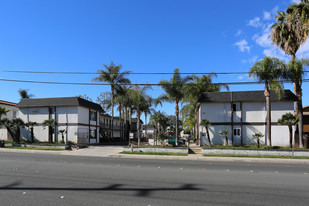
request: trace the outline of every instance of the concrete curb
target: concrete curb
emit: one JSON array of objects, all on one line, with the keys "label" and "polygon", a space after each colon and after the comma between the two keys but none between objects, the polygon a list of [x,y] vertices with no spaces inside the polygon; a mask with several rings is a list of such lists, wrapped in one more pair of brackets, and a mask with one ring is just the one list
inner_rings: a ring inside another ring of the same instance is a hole
[{"label": "concrete curb", "polygon": [[178,156],[151,155],[146,155],[122,154],[116,153],[118,154],[108,154],[104,155],[100,154],[90,154],[92,155],[86,154],[78,153],[66,150],[62,151],[35,150],[31,150],[11,149],[0,148],[0,152],[5,152],[28,153],[45,154],[64,155],[71,156],[104,157],[111,158],[144,159],[151,159],[156,160],[154,159],[167,160],[199,161],[212,162],[240,162],[257,163],[290,164],[309,164],[309,159],[291,159],[269,158],[253,158],[247,157],[249,158],[237,157],[205,157],[200,155]]}]

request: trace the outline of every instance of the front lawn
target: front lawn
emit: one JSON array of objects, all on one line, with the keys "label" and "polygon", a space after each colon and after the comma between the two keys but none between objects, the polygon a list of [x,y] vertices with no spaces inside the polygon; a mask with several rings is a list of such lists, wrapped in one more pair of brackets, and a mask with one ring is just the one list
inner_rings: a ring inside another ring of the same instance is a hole
[{"label": "front lawn", "polygon": [[[264,145],[259,147],[259,148],[255,145],[250,145],[238,146],[234,146],[228,145],[230,146],[218,145],[210,145],[212,146],[206,145],[208,146],[203,146],[203,149],[237,149],[244,150],[242,149],[263,150],[293,150],[293,148],[288,147],[272,146],[266,146]],[[294,150],[298,150],[309,151],[309,149],[295,148],[294,147]]]}]

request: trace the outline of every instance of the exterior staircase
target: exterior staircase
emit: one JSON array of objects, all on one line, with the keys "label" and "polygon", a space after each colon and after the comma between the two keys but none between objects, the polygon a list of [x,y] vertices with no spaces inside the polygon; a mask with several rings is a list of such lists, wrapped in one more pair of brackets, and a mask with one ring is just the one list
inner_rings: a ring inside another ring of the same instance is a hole
[{"label": "exterior staircase", "polygon": [[202,155],[202,148],[193,143],[191,145],[190,143],[189,150],[189,154]]}]

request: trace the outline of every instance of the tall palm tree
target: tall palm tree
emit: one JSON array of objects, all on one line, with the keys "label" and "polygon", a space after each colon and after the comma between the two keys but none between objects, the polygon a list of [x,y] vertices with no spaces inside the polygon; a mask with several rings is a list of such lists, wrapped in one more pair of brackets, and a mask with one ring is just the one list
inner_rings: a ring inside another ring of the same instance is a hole
[{"label": "tall palm tree", "polygon": [[267,135],[268,143],[270,146],[272,145],[271,140],[271,111],[270,94],[270,90],[275,90],[279,97],[282,96],[283,89],[283,85],[281,82],[277,81],[282,78],[283,73],[285,66],[284,62],[283,62],[276,58],[266,57],[263,58],[263,59],[255,63],[249,72],[249,76],[252,77],[260,82],[265,84],[264,90],[264,94],[266,99],[267,119]]},{"label": "tall palm tree", "polygon": [[103,109],[105,113],[110,114],[111,110],[111,93],[109,92],[101,92],[99,96],[98,96],[96,101]]},{"label": "tall palm tree", "polygon": [[[290,5],[286,10],[286,12],[278,12],[278,14],[275,18],[277,22],[272,25],[271,38],[274,44],[278,46],[286,54],[291,56],[291,63],[296,59],[296,54],[300,47],[302,45],[306,42],[309,32],[309,0],[301,0],[299,4],[295,3]],[[303,135],[302,108],[302,95],[298,92],[301,92],[297,81],[293,81],[294,89],[294,93],[297,97],[297,102],[295,102],[295,113],[300,117],[299,128],[299,139],[300,147],[303,148],[302,139]]]},{"label": "tall palm tree", "polygon": [[200,122],[200,126],[202,126],[206,128],[206,132],[209,144],[210,146],[211,144],[211,142],[209,132],[209,127],[211,124],[210,120],[206,119],[204,119]]},{"label": "tall palm tree", "polygon": [[28,93],[29,89],[19,89],[18,91],[21,98],[22,99],[28,99],[34,97],[34,96],[35,95],[31,94]]},{"label": "tall palm tree", "polygon": [[[126,121],[127,113],[125,108],[123,113],[122,115],[123,107],[126,105],[124,104],[128,96],[129,87],[125,85],[124,86],[118,85],[120,86],[116,87],[115,102],[115,103],[119,105],[118,109],[119,113],[120,121],[120,133],[122,136],[122,121],[124,120],[123,124],[124,123],[126,126]],[[123,117],[124,115],[124,119]],[[123,136],[122,138],[124,138]]]},{"label": "tall palm tree", "polygon": [[114,100],[115,90],[117,86],[118,88],[118,84],[129,84],[130,82],[131,81],[127,78],[125,77],[131,72],[129,71],[120,72],[122,67],[122,65],[116,65],[111,61],[110,65],[108,65],[104,64],[104,70],[99,70],[96,72],[100,75],[97,77],[92,79],[92,81],[96,81],[105,82],[109,83],[111,87],[111,93],[112,121],[112,131],[111,133],[113,139],[114,114]]},{"label": "tall palm tree", "polygon": [[43,129],[47,128],[46,127],[48,128],[48,132],[49,136],[48,135],[49,141],[49,142],[53,142],[53,137],[52,137],[55,132],[56,135],[55,130],[56,130],[55,128],[57,123],[55,119],[51,119],[43,121]]},{"label": "tall palm tree", "polygon": [[290,144],[290,148],[294,147],[293,146],[292,133],[292,126],[296,125],[297,123],[298,125],[299,119],[297,115],[293,115],[292,113],[287,113],[283,115],[282,116],[279,120],[278,118],[278,124],[281,125],[287,125],[289,129]]},{"label": "tall palm tree", "polygon": [[152,87],[148,86],[143,86],[141,87],[137,85],[135,86],[133,86],[133,88],[131,91],[131,97],[134,105],[136,109],[137,125],[138,135],[137,133],[138,139],[138,146],[140,146],[140,142],[141,138],[140,133],[140,118],[142,110],[141,110],[144,104],[145,105],[151,98],[150,96],[146,94],[146,91]]},{"label": "tall palm tree", "polygon": [[202,75],[201,77],[195,76],[197,75],[192,75],[192,80],[185,89],[186,94],[184,100],[184,101],[188,103],[181,109],[181,113],[183,118],[184,125],[188,127],[189,131],[190,130],[194,129],[194,134],[196,134],[195,130],[198,125],[196,125],[197,119],[197,114],[198,110],[196,108],[197,103],[199,98],[202,94],[204,92],[218,92],[222,90],[223,89],[229,90],[229,89],[228,85],[224,84],[214,84],[213,85],[212,80],[215,76],[216,78],[216,74],[211,74],[207,75]]},{"label": "tall palm tree", "polygon": [[34,131],[34,126],[38,125],[37,124],[37,122],[32,122],[30,121],[26,123],[25,122],[25,126],[29,128],[30,128],[31,136],[31,141],[33,144],[34,140],[34,134],[33,129]]},{"label": "tall palm tree", "polygon": [[179,70],[179,68],[175,68],[173,76],[169,81],[163,80],[162,80],[158,83],[165,92],[165,94],[159,96],[159,98],[163,101],[171,102],[175,103],[175,107],[176,125],[176,142],[175,146],[178,146],[178,129],[179,109],[179,103],[184,100],[185,94],[186,96],[185,89],[186,85],[192,78],[188,76],[182,77],[181,76]]},{"label": "tall palm tree", "polygon": [[[167,126],[168,126],[168,122],[169,120],[166,114],[166,113],[160,111],[160,110],[155,112],[150,116],[150,124],[152,124],[156,129],[157,127],[157,134],[161,134],[161,132],[162,132],[160,128],[162,127],[164,132]],[[155,136],[155,140],[157,139],[156,137],[158,136]]]},{"label": "tall palm tree", "polygon": [[285,71],[285,78],[292,81],[294,85],[294,89],[297,99],[297,110],[296,114],[298,115],[299,119],[299,147],[303,148],[303,139],[301,134],[303,134],[303,120],[302,91],[302,81],[305,75],[305,67],[309,66],[309,59],[294,59],[289,62]]},{"label": "tall palm tree", "polygon": [[162,103],[161,100],[157,98],[153,99],[154,98],[149,98],[148,101],[146,101],[144,105],[143,104],[141,110],[144,114],[145,120],[145,133],[147,138],[147,121],[148,117],[147,119],[148,114],[150,115],[154,113],[155,111],[155,109],[151,106],[157,106],[159,103],[162,107]]}]

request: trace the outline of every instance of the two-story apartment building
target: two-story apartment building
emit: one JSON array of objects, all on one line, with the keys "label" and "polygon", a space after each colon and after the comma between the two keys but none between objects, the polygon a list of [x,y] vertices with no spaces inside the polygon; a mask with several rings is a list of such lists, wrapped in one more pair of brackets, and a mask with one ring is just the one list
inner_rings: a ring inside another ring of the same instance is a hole
[{"label": "two-story apartment building", "polygon": [[[253,134],[261,132],[265,136],[262,142],[267,144],[266,120],[267,116],[264,91],[240,91],[238,92],[207,92],[202,94],[198,102],[198,110],[197,125],[198,130],[197,134],[201,146],[209,144],[206,135],[206,131],[204,127],[200,126],[200,122],[204,119],[210,120],[211,124],[209,127],[210,138],[213,144],[224,144],[224,137],[220,135],[221,131],[226,129],[230,131],[229,138],[229,143],[236,145],[254,144],[255,142],[252,138]],[[278,96],[275,92],[271,92],[270,98],[271,102],[272,145],[285,146],[289,146],[289,134],[287,126],[278,125],[277,121],[284,114],[289,113],[294,113],[294,102],[296,98],[294,94],[289,90],[285,90],[283,98],[278,98]]]},{"label": "two-story apartment building", "polygon": [[[5,108],[9,111],[8,112],[6,115],[2,115],[1,119],[6,118],[10,120],[17,118],[18,118],[19,113],[18,112],[18,108],[16,107],[16,103],[14,103],[6,101],[0,100],[0,107]],[[0,128],[0,140],[11,140],[6,128]]]},{"label": "two-story apartment building", "polygon": [[[38,124],[34,128],[34,139],[38,141],[60,141],[61,137],[58,130],[65,130],[65,142],[69,141],[86,144],[89,143],[99,143],[99,114],[103,112],[102,107],[98,104],[92,102],[78,97],[63,97],[61,98],[51,98],[29,99],[23,99],[17,106],[19,109],[19,116],[25,123],[30,122],[35,122]],[[46,127],[44,130],[43,124],[44,120],[49,120],[51,119],[55,119],[57,123],[51,135]],[[31,136],[29,128],[26,127],[21,129],[21,140],[30,140]]]}]

